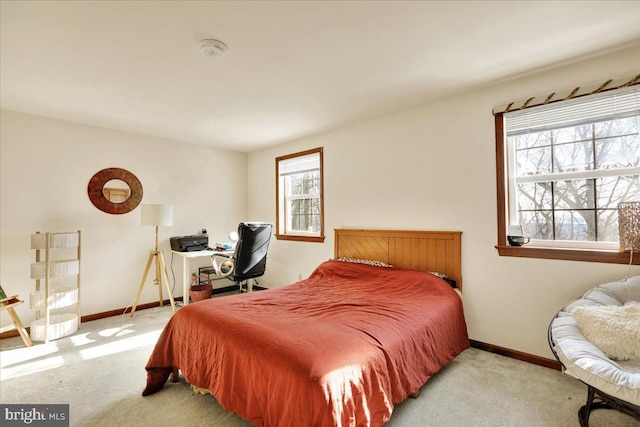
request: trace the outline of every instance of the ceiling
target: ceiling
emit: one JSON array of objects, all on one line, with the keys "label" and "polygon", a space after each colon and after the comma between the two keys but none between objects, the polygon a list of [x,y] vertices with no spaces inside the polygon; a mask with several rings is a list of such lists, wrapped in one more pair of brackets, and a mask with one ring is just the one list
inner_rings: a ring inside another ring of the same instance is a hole
[{"label": "ceiling", "polygon": [[[2,108],[152,136],[246,152],[446,98],[538,70],[640,44],[640,1],[631,1],[235,1],[1,1],[0,50],[0,99]],[[198,47],[201,39],[216,38],[228,45],[227,55],[217,58],[203,56]]]}]

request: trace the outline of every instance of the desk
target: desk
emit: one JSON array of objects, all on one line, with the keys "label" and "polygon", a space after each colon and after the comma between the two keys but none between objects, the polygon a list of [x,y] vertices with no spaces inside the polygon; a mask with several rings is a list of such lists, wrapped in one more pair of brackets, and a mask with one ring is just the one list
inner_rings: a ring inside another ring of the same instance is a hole
[{"label": "desk", "polygon": [[211,257],[213,255],[225,255],[232,256],[235,252],[232,250],[227,251],[207,250],[188,252],[184,252],[176,251],[172,250],[172,254],[173,253],[182,257],[183,267],[183,305],[189,305],[190,270],[189,269],[189,260],[193,258],[207,257]]}]

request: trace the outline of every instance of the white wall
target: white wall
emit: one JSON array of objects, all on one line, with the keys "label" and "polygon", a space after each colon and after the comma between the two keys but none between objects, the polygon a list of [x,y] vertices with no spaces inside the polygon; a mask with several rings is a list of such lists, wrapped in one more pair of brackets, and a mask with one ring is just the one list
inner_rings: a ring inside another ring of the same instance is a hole
[{"label": "white wall", "polygon": [[[140,207],[125,215],[108,215],[97,210],[88,199],[86,187],[91,175],[105,167],[122,167],[137,175],[144,187],[143,203],[169,203],[174,205],[175,225],[160,228],[161,248],[171,264],[168,237],[193,233],[207,227],[212,240],[223,239],[242,219],[275,221],[275,157],[323,145],[325,172],[325,225],[328,239],[322,244],[272,240],[267,273],[260,284],[276,288],[308,276],[315,266],[333,255],[333,228],[359,227],[463,230],[464,305],[471,339],[551,358],[546,341],[546,326],[558,308],[593,285],[626,276],[628,269],[623,265],[498,257],[496,250],[496,207],[494,131],[491,109],[506,102],[617,77],[635,75],[640,67],[640,49],[636,48],[500,84],[492,88],[248,154],[230,152],[1,110],[0,126],[0,281],[8,292],[20,294],[25,300],[35,286],[28,273],[34,255],[29,246],[29,235],[36,231],[83,230],[82,314],[92,314],[129,306],[136,292],[149,251],[153,246],[153,228],[140,226]],[[181,264],[176,258],[172,263],[176,281],[175,296],[181,296]],[[17,309],[26,324],[35,318],[25,303]],[[156,290],[148,286],[139,303],[156,301]],[[639,267],[632,267],[631,274],[640,274]],[[193,271],[204,261],[190,265]],[[9,322],[3,315],[2,325]]]},{"label": "white wall", "polygon": [[[202,228],[207,228],[211,241],[222,240],[246,218],[247,158],[246,154],[159,139],[2,110],[0,142],[0,281],[7,292],[20,295],[27,303],[18,307],[18,313],[26,325],[35,318],[33,310],[28,309],[28,298],[36,283],[30,279],[30,265],[36,255],[30,248],[30,234],[36,231],[82,231],[82,315],[94,314],[126,307],[132,304],[150,251],[154,245],[154,227],[140,225],[140,206],[128,214],[112,215],[101,212],[91,204],[87,194],[87,184],[95,172],[108,167],[121,167],[137,175],[143,186],[143,203],[173,204],[174,210],[174,226],[159,228],[160,249],[164,251],[166,263],[172,265],[175,276],[174,296],[182,296],[182,259],[172,259],[169,243],[170,236],[195,234]],[[149,281],[139,304],[158,301],[157,289]],[[198,265],[206,265],[208,260],[201,259],[191,263],[191,270],[196,271]],[[2,325],[9,324],[9,319],[3,315]]]},{"label": "white wall", "polygon": [[[327,237],[324,244],[273,240],[264,285],[275,287],[296,281],[299,275],[308,276],[315,266],[333,255],[333,229],[341,227],[365,227],[403,229],[460,230],[463,234],[463,297],[470,338],[551,359],[546,336],[548,323],[559,308],[594,285],[627,276],[627,266],[610,264],[499,257],[495,248],[497,237],[494,121],[491,112],[494,106],[579,85],[601,83],[609,78],[634,76],[640,68],[640,49],[636,48],[500,84],[488,89],[340,129],[249,154],[248,169],[249,217],[275,221],[275,157],[318,146],[324,146],[325,200],[325,226]],[[640,274],[640,268],[632,267],[631,274]]]}]

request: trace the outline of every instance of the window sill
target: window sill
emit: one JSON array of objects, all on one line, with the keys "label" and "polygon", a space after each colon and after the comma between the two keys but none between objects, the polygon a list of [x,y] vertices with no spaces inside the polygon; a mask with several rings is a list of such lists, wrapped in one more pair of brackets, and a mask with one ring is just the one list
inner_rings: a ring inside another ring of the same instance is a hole
[{"label": "window sill", "polygon": [[[611,250],[575,249],[560,248],[538,247],[528,245],[524,246],[509,246],[497,245],[496,248],[500,256],[550,259],[579,261],[609,263],[620,264],[629,264],[631,256],[630,252],[622,252]],[[640,265],[640,253],[633,257],[633,265]]]},{"label": "window sill", "polygon": [[310,242],[323,243],[325,238],[324,236],[312,236],[298,235],[276,234],[275,236],[277,240],[299,241]]}]

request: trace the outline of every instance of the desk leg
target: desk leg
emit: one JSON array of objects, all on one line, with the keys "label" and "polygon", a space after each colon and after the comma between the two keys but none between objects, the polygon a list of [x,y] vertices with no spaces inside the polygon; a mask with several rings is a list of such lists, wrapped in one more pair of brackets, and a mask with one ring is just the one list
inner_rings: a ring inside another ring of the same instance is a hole
[{"label": "desk leg", "polygon": [[183,306],[185,306],[189,304],[189,271],[188,267],[189,267],[188,259],[187,257],[183,257]]}]

